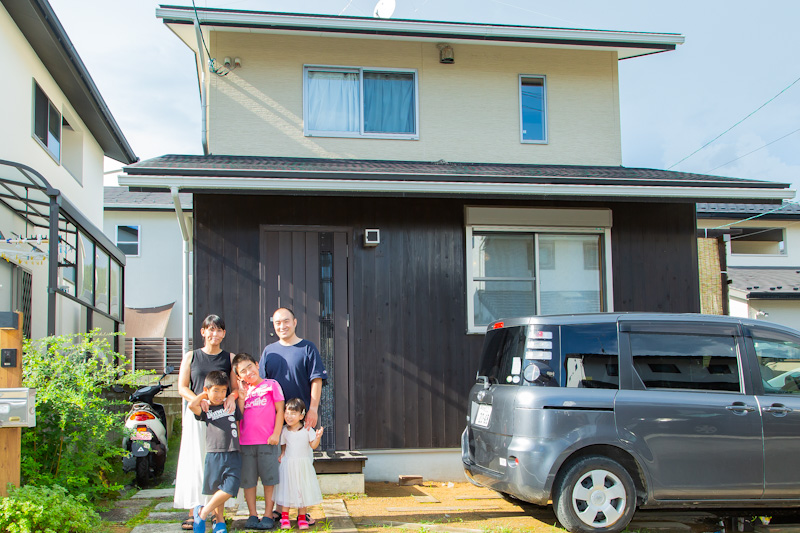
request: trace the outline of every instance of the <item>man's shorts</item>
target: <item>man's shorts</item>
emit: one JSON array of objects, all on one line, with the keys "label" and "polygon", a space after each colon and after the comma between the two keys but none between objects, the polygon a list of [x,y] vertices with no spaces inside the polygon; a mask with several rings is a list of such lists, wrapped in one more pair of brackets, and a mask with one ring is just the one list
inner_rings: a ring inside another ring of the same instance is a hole
[{"label": "man's shorts", "polygon": [[260,444],[258,445],[241,445],[242,463],[242,475],[241,484],[243,488],[247,489],[257,486],[260,477],[262,484],[267,486],[279,484],[279,465],[280,445]]},{"label": "man's shorts", "polygon": [[206,453],[203,487],[202,493],[206,495],[213,495],[219,490],[236,497],[240,487],[240,481],[242,469],[242,460],[240,452],[235,451],[231,452],[210,452]]}]

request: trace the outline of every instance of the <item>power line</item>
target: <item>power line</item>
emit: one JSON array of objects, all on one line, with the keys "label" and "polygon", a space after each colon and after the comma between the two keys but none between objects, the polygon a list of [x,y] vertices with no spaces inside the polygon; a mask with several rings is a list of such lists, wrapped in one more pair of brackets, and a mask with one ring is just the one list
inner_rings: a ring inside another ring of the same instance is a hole
[{"label": "power line", "polygon": [[799,77],[782,90],[746,116],[718,135],[696,150],[667,168],[669,170],[691,157],[717,140],[743,122],[760,110],[776,98],[800,81],[800,77]]},{"label": "power line", "polygon": [[793,134],[799,132],[800,128],[795,130],[774,140],[759,147],[745,154],[711,169],[705,173],[709,173],[717,169],[727,165],[758,151]]}]

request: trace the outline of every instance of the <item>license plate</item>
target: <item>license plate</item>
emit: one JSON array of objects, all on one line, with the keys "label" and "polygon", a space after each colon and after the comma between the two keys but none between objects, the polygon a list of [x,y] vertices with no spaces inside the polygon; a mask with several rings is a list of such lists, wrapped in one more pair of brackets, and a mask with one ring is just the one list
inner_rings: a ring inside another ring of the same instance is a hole
[{"label": "license plate", "polygon": [[492,410],[492,406],[490,405],[480,404],[475,418],[474,425],[482,427],[486,427],[488,426]]},{"label": "license plate", "polygon": [[148,432],[136,432],[131,436],[131,440],[152,440],[152,433]]}]

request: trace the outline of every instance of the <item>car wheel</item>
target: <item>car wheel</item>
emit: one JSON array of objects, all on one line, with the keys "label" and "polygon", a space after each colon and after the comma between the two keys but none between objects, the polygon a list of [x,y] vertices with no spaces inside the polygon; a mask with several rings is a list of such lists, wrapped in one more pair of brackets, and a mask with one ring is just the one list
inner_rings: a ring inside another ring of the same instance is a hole
[{"label": "car wheel", "polygon": [[557,485],[553,501],[553,508],[560,523],[571,533],[615,533],[624,530],[632,519],[636,505],[636,493],[633,481],[627,470],[614,460],[600,456],[591,456],[580,459],[567,469]]}]

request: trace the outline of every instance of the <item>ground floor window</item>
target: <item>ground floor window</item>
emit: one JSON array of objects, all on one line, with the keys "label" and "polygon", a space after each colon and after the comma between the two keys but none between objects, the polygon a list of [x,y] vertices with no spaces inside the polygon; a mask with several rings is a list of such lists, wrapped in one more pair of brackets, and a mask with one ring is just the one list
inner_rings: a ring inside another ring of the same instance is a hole
[{"label": "ground floor window", "polygon": [[[607,246],[610,231],[603,227],[578,227],[569,225],[570,219],[566,210],[544,210],[559,215],[549,220],[557,225],[549,227],[534,225],[538,220],[536,209],[520,211],[512,210],[509,214],[514,225],[488,224],[467,224],[467,272],[468,328],[470,332],[481,332],[496,319],[535,315],[609,311],[606,274],[609,265]],[[492,216],[486,217],[487,211],[474,213],[467,217],[475,223],[484,218],[489,221],[502,222],[502,210],[495,210]],[[520,219],[520,215],[533,215],[526,225],[524,216]]]}]

